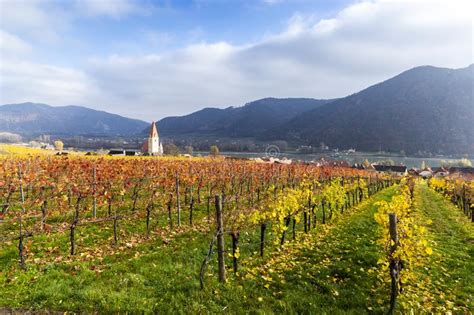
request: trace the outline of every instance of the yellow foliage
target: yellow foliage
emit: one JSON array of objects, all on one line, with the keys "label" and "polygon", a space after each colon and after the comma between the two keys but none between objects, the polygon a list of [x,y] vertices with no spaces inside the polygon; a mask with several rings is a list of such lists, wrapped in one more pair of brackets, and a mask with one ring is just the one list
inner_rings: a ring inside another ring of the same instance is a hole
[{"label": "yellow foliage", "polygon": [[[431,255],[433,251],[426,238],[427,228],[423,226],[423,222],[417,222],[414,217],[412,211],[412,202],[409,189],[405,181],[402,181],[399,190],[398,194],[394,195],[389,202],[383,201],[377,203],[378,209],[374,216],[381,229],[380,237],[377,242],[384,247],[386,252],[386,258],[378,260],[378,276],[382,281],[387,282],[390,278],[388,266],[391,259],[399,259],[404,266],[400,272],[400,278],[402,283],[416,283],[415,268],[424,264],[426,255]],[[397,218],[397,232],[399,240],[395,251],[391,253],[391,248],[396,244],[390,239],[389,224],[389,213],[395,214]]]}]

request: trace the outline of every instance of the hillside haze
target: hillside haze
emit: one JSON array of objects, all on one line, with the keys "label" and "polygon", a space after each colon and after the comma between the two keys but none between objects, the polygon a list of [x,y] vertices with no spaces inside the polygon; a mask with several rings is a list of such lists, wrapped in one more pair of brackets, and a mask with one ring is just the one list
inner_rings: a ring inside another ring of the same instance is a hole
[{"label": "hillside haze", "polygon": [[11,104],[0,106],[0,131],[15,133],[25,136],[31,136],[43,134],[76,136],[74,135],[93,136],[130,136],[139,134],[149,124],[143,121],[127,118],[117,115],[80,106],[69,106],[55,107],[44,104],[32,103],[24,103],[20,104]]}]

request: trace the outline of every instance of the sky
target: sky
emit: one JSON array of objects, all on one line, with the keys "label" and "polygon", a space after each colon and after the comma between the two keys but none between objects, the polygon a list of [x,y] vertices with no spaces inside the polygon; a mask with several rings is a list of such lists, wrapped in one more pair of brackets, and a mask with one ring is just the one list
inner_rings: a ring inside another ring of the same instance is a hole
[{"label": "sky", "polygon": [[347,96],[416,66],[427,65],[452,68],[463,68],[474,62],[474,1],[470,0],[321,0],[114,0],[0,0],[0,104],[28,102],[44,103],[55,106],[80,105],[147,121],[187,114],[205,107],[241,106],[248,102],[266,97],[297,97],[330,98]]}]

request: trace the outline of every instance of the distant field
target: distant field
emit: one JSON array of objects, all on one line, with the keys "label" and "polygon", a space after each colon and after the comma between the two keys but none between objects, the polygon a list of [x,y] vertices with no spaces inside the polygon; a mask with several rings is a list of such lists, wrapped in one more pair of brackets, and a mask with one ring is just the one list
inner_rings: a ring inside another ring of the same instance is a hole
[{"label": "distant field", "polygon": [[[12,309],[26,310],[113,313],[284,313],[387,313],[390,303],[390,278],[387,265],[394,258],[404,261],[401,277],[403,292],[398,296],[397,307],[398,312],[469,313],[473,308],[474,231],[470,207],[472,183],[440,180],[428,184],[421,180],[382,177],[373,173],[341,168],[322,168],[309,165],[274,165],[216,159],[173,159],[86,157],[30,157],[20,153],[0,159],[0,312]],[[390,254],[389,248],[387,211],[397,213],[399,228],[399,249]],[[218,233],[216,194],[222,202],[223,233]],[[222,254],[227,281],[219,281],[218,254]],[[222,235],[223,252],[217,246]],[[458,208],[447,199],[457,200]]]},{"label": "distant field", "polygon": [[0,144],[0,155],[16,155],[37,154],[54,154],[54,152],[49,150],[37,149],[18,145],[8,144]]}]

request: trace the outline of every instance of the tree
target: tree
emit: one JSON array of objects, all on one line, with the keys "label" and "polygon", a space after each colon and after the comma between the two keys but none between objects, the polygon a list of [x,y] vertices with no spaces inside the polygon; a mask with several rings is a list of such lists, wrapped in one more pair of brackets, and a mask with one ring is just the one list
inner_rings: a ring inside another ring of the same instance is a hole
[{"label": "tree", "polygon": [[54,141],[54,144],[55,150],[60,151],[62,151],[64,147],[64,145],[62,141],[61,140],[58,140]]},{"label": "tree", "polygon": [[193,147],[191,146],[185,146],[185,152],[186,154],[193,155]]},{"label": "tree", "polygon": [[219,156],[220,152],[218,147],[215,145],[214,145],[210,147],[210,155],[214,157],[215,157]]},{"label": "tree", "polygon": [[389,159],[385,160],[381,160],[376,163],[379,165],[391,166],[395,165],[395,162],[393,160]]},{"label": "tree", "polygon": [[456,160],[441,160],[440,163],[441,166],[449,168],[450,167],[472,167],[472,163],[469,159],[463,158],[464,159]]},{"label": "tree", "polygon": [[163,150],[165,155],[178,156],[180,155],[180,151],[178,147],[174,144],[172,143],[168,143],[170,144],[166,144],[163,146]]},{"label": "tree", "polygon": [[369,168],[371,167],[371,163],[367,160],[369,159],[365,159],[362,164],[365,168]]}]

